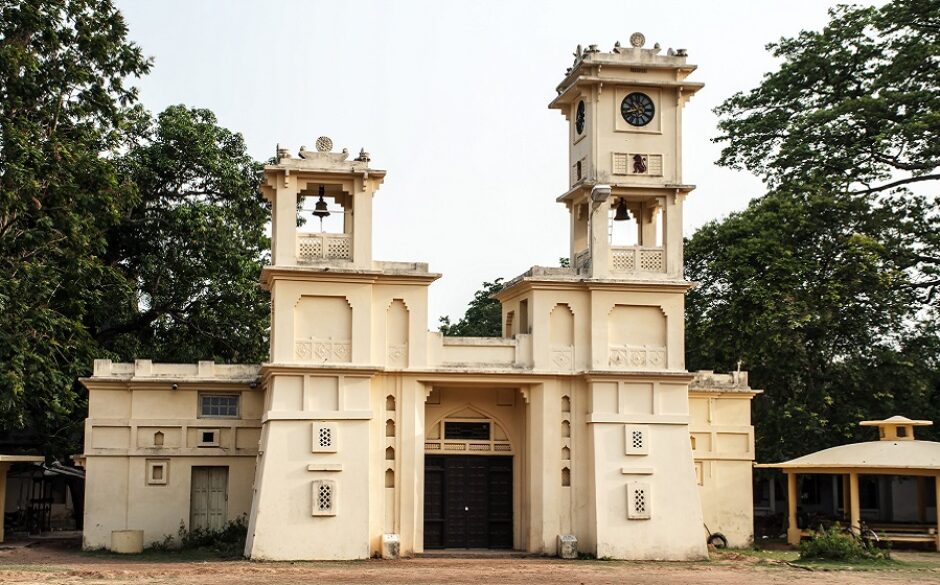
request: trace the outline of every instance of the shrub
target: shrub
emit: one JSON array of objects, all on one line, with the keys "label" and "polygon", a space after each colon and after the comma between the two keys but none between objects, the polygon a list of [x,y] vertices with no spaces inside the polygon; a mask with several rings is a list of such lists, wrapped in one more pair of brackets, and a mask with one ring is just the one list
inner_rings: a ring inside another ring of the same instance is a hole
[{"label": "shrub", "polygon": [[800,543],[800,560],[825,560],[850,562],[866,560],[881,560],[890,558],[890,551],[880,549],[873,543],[863,541],[836,524],[829,528],[813,533],[809,540],[805,540]]},{"label": "shrub", "polygon": [[214,529],[199,528],[188,530],[182,520],[175,540],[171,535],[167,535],[162,542],[152,544],[149,548],[155,551],[191,551],[206,552],[223,557],[243,557],[247,533],[247,521],[244,515],[227,523],[222,529]]}]

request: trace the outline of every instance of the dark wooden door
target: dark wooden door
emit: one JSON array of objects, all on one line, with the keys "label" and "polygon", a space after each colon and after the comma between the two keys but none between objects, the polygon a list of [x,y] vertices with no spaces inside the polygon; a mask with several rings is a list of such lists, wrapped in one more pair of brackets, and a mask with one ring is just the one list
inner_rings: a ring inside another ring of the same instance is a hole
[{"label": "dark wooden door", "polygon": [[425,456],[425,548],[512,548],[512,457],[464,456]]}]

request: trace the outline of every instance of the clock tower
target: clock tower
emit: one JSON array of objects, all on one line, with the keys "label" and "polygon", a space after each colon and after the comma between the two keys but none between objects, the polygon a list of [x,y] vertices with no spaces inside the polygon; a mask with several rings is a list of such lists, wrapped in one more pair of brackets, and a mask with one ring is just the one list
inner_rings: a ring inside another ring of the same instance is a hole
[{"label": "clock tower", "polygon": [[658,44],[646,49],[644,35],[634,32],[628,48],[617,44],[610,53],[600,52],[595,45],[577,48],[574,60],[549,107],[561,111],[569,122],[569,189],[558,198],[569,208],[571,220],[571,262],[580,274],[601,278],[682,279],[682,228],[681,203],[693,187],[682,182],[681,155],[682,107],[704,84],[686,79],[697,67],[688,63],[685,49],[668,49],[664,55]]},{"label": "clock tower", "polygon": [[[609,53],[580,45],[549,107],[561,111],[568,121],[569,177],[567,189],[557,198],[570,212],[570,262],[568,267],[534,267],[509,282],[495,297],[502,303],[504,334],[530,350],[534,371],[554,372],[559,381],[529,395],[528,415],[533,422],[559,420],[555,391],[571,400],[561,408],[562,488],[556,488],[550,471],[532,501],[564,503],[558,524],[544,520],[539,538],[544,550],[551,550],[553,534],[572,535],[597,557],[688,560],[706,557],[698,477],[689,438],[689,375],[684,362],[684,299],[690,284],[683,276],[682,203],[694,186],[683,183],[681,169],[681,117],[683,106],[703,85],[687,79],[696,67],[687,63],[685,50],[646,48],[643,34],[634,33],[627,48],[617,43]],[[545,425],[530,439],[543,450],[541,463],[549,470],[559,438]]]}]

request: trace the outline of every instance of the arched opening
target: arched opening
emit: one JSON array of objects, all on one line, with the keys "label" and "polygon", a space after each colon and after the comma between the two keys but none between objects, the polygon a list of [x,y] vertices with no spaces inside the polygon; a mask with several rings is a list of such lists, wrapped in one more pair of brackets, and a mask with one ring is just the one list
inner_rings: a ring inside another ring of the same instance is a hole
[{"label": "arched opening", "polygon": [[565,420],[566,421],[562,421],[562,430],[561,428],[562,437],[567,438],[571,436],[571,430],[569,421]]},{"label": "arched opening", "polygon": [[395,397],[392,395],[388,395],[386,398],[386,411],[395,411],[396,409]]},{"label": "arched opening", "polygon": [[562,396],[561,403],[561,408],[563,413],[567,413],[571,411],[571,402],[569,397],[566,395]]},{"label": "arched opening", "polygon": [[158,431],[154,434],[153,441],[154,446],[158,447],[162,447],[164,444],[164,432]]},{"label": "arched opening", "polygon": [[386,422],[386,437],[395,437],[395,423],[393,419],[388,419]]},{"label": "arched opening", "polygon": [[562,460],[566,461],[571,459],[570,458],[570,448],[566,446],[562,448]]},{"label": "arched opening", "polygon": [[393,447],[390,446],[386,448],[385,453],[385,459],[388,460],[394,460],[395,458],[395,451]]},{"label": "arched opening", "polygon": [[385,488],[394,488],[395,484],[394,471],[391,469],[387,469],[385,472]]},{"label": "arched opening", "polygon": [[562,487],[570,487],[570,469],[567,467],[563,467],[562,472],[561,483]]}]

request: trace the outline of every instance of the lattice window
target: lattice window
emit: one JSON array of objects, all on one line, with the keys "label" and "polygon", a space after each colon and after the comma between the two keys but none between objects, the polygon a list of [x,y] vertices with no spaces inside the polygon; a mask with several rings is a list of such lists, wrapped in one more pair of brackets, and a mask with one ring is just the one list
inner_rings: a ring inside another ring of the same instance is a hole
[{"label": "lattice window", "polygon": [[312,452],[336,452],[338,449],[338,431],[335,423],[319,422],[314,422],[312,428],[312,433],[313,437],[312,444]]},{"label": "lattice window", "polygon": [[636,489],[633,493],[634,504],[634,508],[636,512],[641,514],[646,512],[646,497],[645,490],[641,489]]},{"label": "lattice window", "polygon": [[312,484],[312,516],[332,516],[336,515],[338,497],[336,482],[333,480],[315,480]]},{"label": "lattice window", "polygon": [[649,430],[647,426],[635,425],[625,425],[625,454],[630,455],[649,455]]},{"label": "lattice window", "polygon": [[636,267],[633,247],[626,249],[613,249],[611,252],[611,258],[612,270],[620,272],[627,272],[634,271]]},{"label": "lattice window", "polygon": [[335,259],[351,259],[351,242],[349,238],[345,237],[343,238],[331,238],[327,240],[326,249],[326,258]]},{"label": "lattice window", "polygon": [[637,449],[642,449],[645,443],[644,438],[642,431],[634,430],[631,433],[632,448]]},{"label": "lattice window", "polygon": [[651,518],[652,498],[651,487],[649,483],[643,482],[628,482],[627,487],[627,518],[634,520]]},{"label": "lattice window", "polygon": [[298,255],[300,259],[319,259],[322,255],[322,241],[317,237],[316,239],[303,239],[299,240],[298,251]]},{"label": "lattice window", "polygon": [[665,272],[665,258],[663,250],[641,250],[640,255],[640,270],[650,272]]},{"label": "lattice window", "polygon": [[332,445],[332,430],[327,427],[321,427],[319,430],[319,445],[321,448],[328,447]]}]

